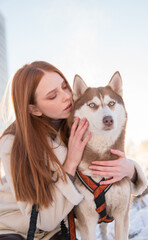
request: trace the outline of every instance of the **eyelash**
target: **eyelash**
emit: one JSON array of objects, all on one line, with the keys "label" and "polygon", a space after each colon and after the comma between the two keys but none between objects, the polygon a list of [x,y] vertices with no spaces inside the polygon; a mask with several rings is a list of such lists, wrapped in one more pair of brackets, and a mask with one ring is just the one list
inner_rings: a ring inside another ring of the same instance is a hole
[{"label": "eyelash", "polygon": [[55,99],[57,95],[53,96],[55,97],[49,97],[49,100],[51,100]]},{"label": "eyelash", "polygon": [[[69,87],[67,83],[65,81],[65,86],[62,88],[65,89]],[[49,100],[52,100],[56,98],[57,94],[55,96],[51,97],[49,97]]]}]

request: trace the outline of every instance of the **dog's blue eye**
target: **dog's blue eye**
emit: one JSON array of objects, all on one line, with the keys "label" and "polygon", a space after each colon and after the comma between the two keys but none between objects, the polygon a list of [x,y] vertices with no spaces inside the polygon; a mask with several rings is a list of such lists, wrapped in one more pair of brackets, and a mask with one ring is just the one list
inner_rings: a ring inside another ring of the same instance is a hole
[{"label": "dog's blue eye", "polygon": [[115,102],[114,101],[110,101],[108,105],[110,106],[114,106],[115,104]]},{"label": "dog's blue eye", "polygon": [[89,107],[94,108],[95,107],[95,103],[92,103],[88,104]]}]

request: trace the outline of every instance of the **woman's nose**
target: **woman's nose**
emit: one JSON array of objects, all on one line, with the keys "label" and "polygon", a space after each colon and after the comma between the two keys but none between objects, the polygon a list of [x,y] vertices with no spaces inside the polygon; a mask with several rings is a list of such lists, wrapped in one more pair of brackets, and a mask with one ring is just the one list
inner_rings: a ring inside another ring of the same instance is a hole
[{"label": "woman's nose", "polygon": [[63,91],[63,101],[64,101],[68,100],[72,98],[72,94],[71,91]]}]

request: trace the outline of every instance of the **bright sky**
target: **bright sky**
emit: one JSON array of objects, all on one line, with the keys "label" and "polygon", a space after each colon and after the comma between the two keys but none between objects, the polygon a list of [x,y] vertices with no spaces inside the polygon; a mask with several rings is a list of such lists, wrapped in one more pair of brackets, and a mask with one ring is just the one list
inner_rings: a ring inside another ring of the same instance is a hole
[{"label": "bright sky", "polygon": [[8,57],[9,77],[13,75],[17,69],[26,63],[36,60],[45,60],[55,65],[61,70],[72,85],[73,78],[75,74],[79,74],[89,86],[93,86],[97,87],[106,85],[115,71],[119,70],[123,80],[124,98],[128,114],[127,137],[127,141],[131,140],[137,143],[148,138],[148,110],[147,106],[148,102],[148,10],[148,0],[126,0],[122,1],[116,0],[26,0],[0,0],[0,11],[5,18],[7,39]]}]

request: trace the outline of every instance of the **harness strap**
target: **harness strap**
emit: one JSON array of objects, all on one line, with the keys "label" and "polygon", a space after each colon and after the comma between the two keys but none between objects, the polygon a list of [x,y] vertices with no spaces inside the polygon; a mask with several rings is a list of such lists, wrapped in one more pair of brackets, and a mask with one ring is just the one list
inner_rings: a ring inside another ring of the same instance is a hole
[{"label": "harness strap", "polygon": [[[76,173],[79,179],[88,190],[94,195],[94,199],[96,206],[96,210],[99,215],[99,219],[98,223],[105,222],[107,223],[112,221],[114,220],[113,218],[108,216],[106,212],[106,206],[105,197],[105,193],[109,190],[112,185],[113,184],[107,184],[101,185],[93,180],[91,177],[83,174],[82,174],[81,170],[80,172],[78,169]],[[104,179],[105,178],[101,179],[104,180]]]},{"label": "harness strap", "polygon": [[[74,219],[74,215],[73,208],[70,213],[68,215],[69,234],[69,236],[67,236],[68,233],[68,229],[67,229],[64,223],[64,219],[62,222],[61,220],[61,225],[63,225],[65,226],[61,227],[63,226],[60,227],[63,228],[65,229],[61,229],[62,233],[62,235],[63,239],[76,240],[75,224]],[[30,219],[30,223],[28,232],[27,236],[27,240],[33,240],[34,238],[35,232],[36,230],[36,226],[37,222],[38,212],[36,204],[35,203],[32,207],[32,210]]]},{"label": "harness strap", "polygon": [[69,230],[70,240],[76,240],[75,224],[74,219],[74,214],[73,209],[68,215],[68,220]]},{"label": "harness strap", "polygon": [[34,238],[35,233],[36,229],[37,220],[38,214],[37,206],[35,204],[32,206],[32,210],[30,220],[29,228],[27,236],[27,240],[33,240]]}]

